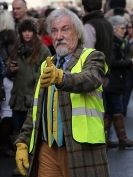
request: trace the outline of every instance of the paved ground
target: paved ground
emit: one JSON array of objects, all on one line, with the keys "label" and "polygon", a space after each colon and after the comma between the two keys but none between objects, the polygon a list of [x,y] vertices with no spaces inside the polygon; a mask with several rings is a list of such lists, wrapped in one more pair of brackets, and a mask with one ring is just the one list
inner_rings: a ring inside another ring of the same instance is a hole
[{"label": "paved ground", "polygon": [[[120,150],[116,148],[117,149],[112,149],[108,150],[108,155],[109,165],[111,177],[133,177],[133,149],[124,150]],[[0,177],[11,177],[12,175],[13,170],[15,166],[15,162],[14,158],[4,158],[0,157]],[[131,137],[129,138],[133,139],[133,103],[133,94],[132,94],[130,102],[128,108],[128,112],[126,120],[126,126],[128,137]],[[116,139],[115,132],[114,134],[114,140]]]},{"label": "paved ground", "polygon": [[[121,150],[115,149],[111,149],[108,151],[108,155],[110,171],[111,177],[133,177],[133,148],[131,149]],[[125,119],[126,128],[128,136],[131,139],[133,139],[133,93],[132,93],[128,107],[127,117]],[[114,132],[114,140],[116,140],[116,137]]]},{"label": "paved ground", "polygon": [[12,173],[14,168],[15,168],[15,162],[14,158],[4,158],[0,157],[0,177],[12,177]]}]

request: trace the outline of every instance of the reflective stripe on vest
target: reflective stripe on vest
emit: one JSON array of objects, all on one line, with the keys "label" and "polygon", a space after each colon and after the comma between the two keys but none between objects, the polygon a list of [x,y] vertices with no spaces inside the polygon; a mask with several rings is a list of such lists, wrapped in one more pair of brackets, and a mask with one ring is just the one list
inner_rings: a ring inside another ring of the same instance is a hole
[{"label": "reflective stripe on vest", "polygon": [[[94,91],[93,92],[80,94],[76,93],[77,94],[73,93],[70,94],[71,98],[72,108],[72,128],[73,138],[78,142],[85,143],[89,143],[93,144],[98,143],[105,143],[105,138],[103,120],[103,114],[104,110],[102,96],[102,84],[99,88]],[[80,58],[75,66],[72,68],[71,73],[77,73],[81,72],[82,68],[83,65],[86,59],[91,53],[95,49],[84,49],[84,53],[80,56]],[[108,69],[106,63],[105,66],[105,71],[107,72]]]},{"label": "reflective stripe on vest", "polygon": [[[38,83],[37,83],[35,92],[34,97],[33,108],[32,115],[33,127],[31,135],[30,145],[29,150],[29,152],[30,154],[33,149],[34,144],[35,132],[35,125],[37,117],[37,112],[38,98],[40,90],[40,79],[39,77]],[[43,71],[43,69],[46,65],[46,61],[44,61],[41,66],[41,75]]]}]

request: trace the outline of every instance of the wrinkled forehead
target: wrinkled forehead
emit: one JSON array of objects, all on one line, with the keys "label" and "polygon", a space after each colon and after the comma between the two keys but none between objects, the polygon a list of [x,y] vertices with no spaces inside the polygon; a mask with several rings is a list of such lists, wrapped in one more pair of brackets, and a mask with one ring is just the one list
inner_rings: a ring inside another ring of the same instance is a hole
[{"label": "wrinkled forehead", "polygon": [[56,26],[56,27],[61,26],[72,26],[73,25],[72,21],[70,17],[65,15],[61,15],[63,16],[58,16],[53,18],[51,21],[51,27]]},{"label": "wrinkled forehead", "polygon": [[121,25],[118,25],[114,28],[126,28],[126,25],[124,24],[119,24]]}]

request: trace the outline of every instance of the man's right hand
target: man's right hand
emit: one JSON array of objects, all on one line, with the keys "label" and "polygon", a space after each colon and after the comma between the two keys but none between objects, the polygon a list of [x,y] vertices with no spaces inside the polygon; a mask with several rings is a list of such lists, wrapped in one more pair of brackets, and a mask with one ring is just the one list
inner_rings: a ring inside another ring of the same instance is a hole
[{"label": "man's right hand", "polygon": [[16,162],[18,169],[23,176],[26,176],[27,174],[27,170],[29,167],[28,152],[28,146],[26,144],[22,143],[17,143],[16,146],[17,146],[16,157]]},{"label": "man's right hand", "polygon": [[42,88],[47,87],[53,84],[60,84],[62,82],[63,78],[63,70],[56,68],[56,67],[52,62],[50,58],[47,58],[46,62],[47,64],[47,66],[44,70],[40,78],[40,84]]}]

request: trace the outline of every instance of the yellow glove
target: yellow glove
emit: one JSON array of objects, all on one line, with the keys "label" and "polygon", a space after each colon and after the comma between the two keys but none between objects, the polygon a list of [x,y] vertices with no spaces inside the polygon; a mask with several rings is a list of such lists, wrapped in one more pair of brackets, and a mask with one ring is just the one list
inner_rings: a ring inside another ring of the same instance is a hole
[{"label": "yellow glove", "polygon": [[28,146],[26,144],[22,143],[17,143],[16,146],[17,146],[16,157],[16,162],[18,169],[23,176],[26,176],[27,174],[26,168],[27,170],[29,167],[28,152]]},{"label": "yellow glove", "polygon": [[46,60],[47,66],[44,70],[42,75],[40,77],[40,83],[41,87],[47,87],[53,84],[60,84],[62,82],[63,76],[63,70],[56,68],[54,64],[52,63],[51,58],[49,58]]}]

